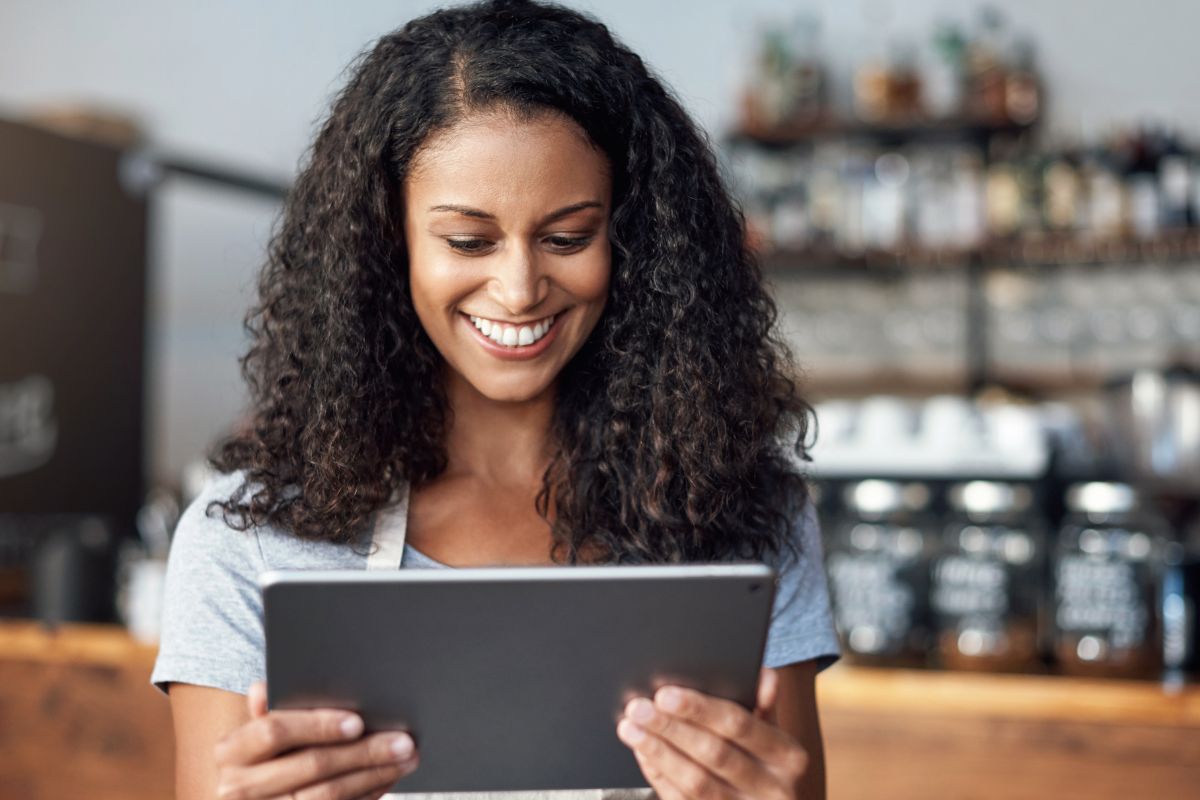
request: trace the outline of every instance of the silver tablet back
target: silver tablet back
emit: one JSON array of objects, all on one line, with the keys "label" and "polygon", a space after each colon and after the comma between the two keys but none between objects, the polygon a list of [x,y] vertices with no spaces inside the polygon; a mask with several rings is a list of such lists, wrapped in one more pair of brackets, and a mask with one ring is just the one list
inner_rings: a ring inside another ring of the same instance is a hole
[{"label": "silver tablet back", "polygon": [[263,578],[270,708],[334,707],[358,710],[369,730],[410,729],[421,754],[420,768],[394,786],[396,792],[491,791],[645,787],[645,782],[630,751],[615,735],[616,722],[627,699],[671,681],[753,707],[774,592],[774,572],[763,564],[665,566],[496,568],[476,569],[268,573]]}]

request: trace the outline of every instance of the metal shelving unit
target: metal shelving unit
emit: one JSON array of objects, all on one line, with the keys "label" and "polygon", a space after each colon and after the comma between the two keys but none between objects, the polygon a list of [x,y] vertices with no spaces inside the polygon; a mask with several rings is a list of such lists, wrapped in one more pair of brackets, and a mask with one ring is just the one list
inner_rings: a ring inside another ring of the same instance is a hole
[{"label": "metal shelving unit", "polygon": [[[993,321],[987,291],[989,278],[999,272],[1020,272],[1044,275],[1057,268],[1135,268],[1140,265],[1176,265],[1183,270],[1191,261],[1200,264],[1200,229],[1186,228],[1149,239],[1092,237],[1058,232],[988,240],[980,247],[935,249],[916,247],[846,252],[829,247],[801,250],[771,249],[760,254],[767,275],[793,279],[809,276],[823,280],[849,279],[888,282],[914,276],[948,274],[965,280],[967,293],[962,307],[965,361],[961,380],[948,381],[906,377],[892,369],[892,381],[921,392],[922,388],[973,394],[996,384],[1024,392],[1052,393],[1096,387],[1105,377],[1085,371],[1051,374],[1030,370],[1026,373],[998,365],[991,330]],[[744,148],[773,152],[810,148],[824,141],[839,140],[865,142],[887,147],[919,143],[965,142],[977,146],[986,167],[990,141],[999,136],[1014,140],[1033,134],[1037,122],[1028,125],[994,124],[968,120],[918,120],[881,124],[826,119],[777,130],[735,130],[725,137],[724,144],[732,154]],[[857,391],[866,391],[879,382],[879,372],[857,385]],[[855,381],[839,381],[842,386],[855,393]]]}]

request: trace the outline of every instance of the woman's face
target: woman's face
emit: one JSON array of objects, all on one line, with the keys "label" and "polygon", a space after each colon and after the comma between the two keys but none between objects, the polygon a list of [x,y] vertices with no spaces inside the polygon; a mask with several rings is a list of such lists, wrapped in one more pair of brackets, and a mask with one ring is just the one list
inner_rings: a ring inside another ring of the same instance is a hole
[{"label": "woman's face", "polygon": [[580,126],[564,117],[548,115],[527,122],[496,112],[473,117],[431,138],[417,154],[404,185],[404,229],[408,251],[412,301],[423,327],[452,370],[482,395],[495,401],[519,402],[536,398],[553,386],[562,368],[582,346],[602,315],[609,285],[611,256],[607,233],[612,193],[607,158],[591,146]]}]

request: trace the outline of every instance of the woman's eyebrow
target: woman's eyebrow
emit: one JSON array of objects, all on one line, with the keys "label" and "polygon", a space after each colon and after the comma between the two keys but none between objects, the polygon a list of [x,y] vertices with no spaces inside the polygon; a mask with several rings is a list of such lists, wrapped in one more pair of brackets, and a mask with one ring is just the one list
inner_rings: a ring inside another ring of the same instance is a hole
[{"label": "woman's eyebrow", "polygon": [[[494,215],[482,210],[467,206],[452,204],[439,204],[429,208],[429,212],[445,212],[456,213],[473,218],[489,220],[495,220]],[[591,200],[572,204],[556,210],[547,215],[539,224],[547,224],[586,208],[602,208],[602,202]]]}]

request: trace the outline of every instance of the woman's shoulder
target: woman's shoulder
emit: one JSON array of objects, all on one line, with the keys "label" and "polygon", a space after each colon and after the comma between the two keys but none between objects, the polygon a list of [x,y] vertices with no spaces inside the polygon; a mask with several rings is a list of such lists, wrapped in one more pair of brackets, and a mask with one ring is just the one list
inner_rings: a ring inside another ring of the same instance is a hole
[{"label": "woman's shoulder", "polygon": [[247,501],[260,486],[249,479],[246,469],[230,472],[211,471],[204,479],[200,489],[180,517],[172,543],[172,553],[178,548],[201,560],[216,560],[225,566],[258,571],[269,569],[323,569],[360,568],[365,566],[364,549],[353,545],[303,539],[281,526],[269,523],[252,524],[235,512],[227,513],[221,504],[232,500]]},{"label": "woman's shoulder", "polygon": [[813,500],[810,496],[795,495],[789,505],[790,533],[788,545],[773,562],[777,574],[776,593],[764,662],[766,666],[776,667],[815,658],[822,670],[838,659],[840,648],[833,622],[825,573],[820,523]]},{"label": "woman's shoulder", "polygon": [[246,477],[241,472],[223,473],[213,471],[205,477],[199,491],[186,506],[175,527],[171,541],[169,563],[172,573],[194,572],[214,567],[227,571],[251,573],[261,570],[262,562],[257,530],[239,530],[225,519],[219,507],[212,505],[233,498]]},{"label": "woman's shoulder", "polygon": [[806,483],[790,487],[783,497],[781,510],[788,522],[787,532],[778,549],[768,560],[771,565],[781,572],[798,569],[815,558],[818,562],[822,560],[820,523],[816,512],[814,499]]}]

